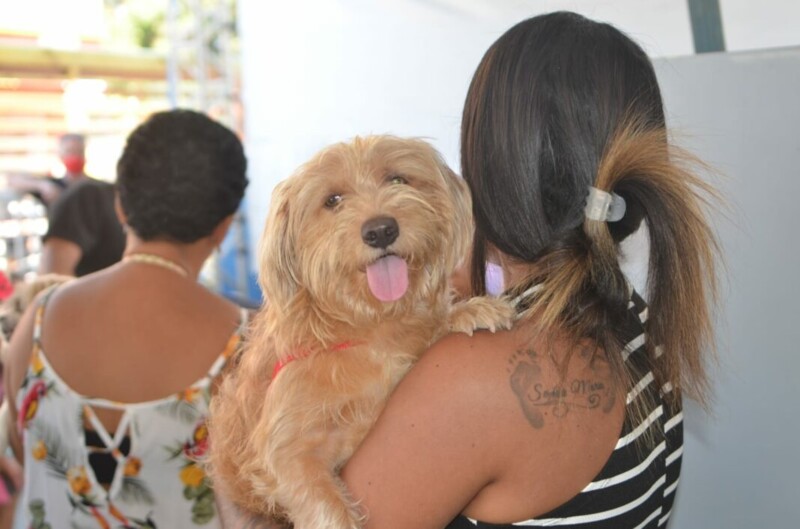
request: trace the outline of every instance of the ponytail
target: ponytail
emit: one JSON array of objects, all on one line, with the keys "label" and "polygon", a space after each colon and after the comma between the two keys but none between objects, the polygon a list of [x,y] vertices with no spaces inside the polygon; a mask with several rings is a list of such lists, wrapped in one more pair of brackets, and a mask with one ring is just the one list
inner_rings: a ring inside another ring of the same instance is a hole
[{"label": "ponytail", "polygon": [[703,355],[713,348],[712,309],[717,300],[717,278],[715,264],[719,251],[718,242],[707,217],[707,211],[719,198],[715,190],[694,172],[707,166],[683,149],[670,145],[664,129],[649,130],[636,122],[623,128],[604,157],[598,176],[598,185],[609,186],[640,207],[649,232],[650,248],[647,297],[650,307],[650,315],[646,327],[650,342],[665,351],[656,366],[656,373],[663,382],[668,381],[702,403],[707,403],[708,386]]},{"label": "ponytail", "polygon": [[[719,247],[704,210],[717,198],[716,191],[693,172],[700,162],[690,154],[669,144],[666,131],[637,121],[628,121],[614,136],[600,162],[594,188],[623,197],[627,205],[626,219],[618,224],[644,221],[649,232],[650,250],[647,297],[649,304],[649,316],[644,326],[652,360],[649,366],[660,385],[668,382],[703,404],[707,403],[708,387],[703,354],[713,349],[712,308],[718,294],[715,261]],[[541,285],[527,312],[536,312],[545,329],[564,328],[574,339],[589,338],[605,351],[619,351],[622,347],[620,332],[625,320],[630,291],[618,261],[618,239],[615,235],[615,223],[587,218],[580,227],[558,238],[536,263],[535,271],[525,284],[537,283]],[[622,360],[622,355],[608,354],[613,370],[627,387],[640,375]],[[672,398],[676,398],[680,391],[672,391]]]}]

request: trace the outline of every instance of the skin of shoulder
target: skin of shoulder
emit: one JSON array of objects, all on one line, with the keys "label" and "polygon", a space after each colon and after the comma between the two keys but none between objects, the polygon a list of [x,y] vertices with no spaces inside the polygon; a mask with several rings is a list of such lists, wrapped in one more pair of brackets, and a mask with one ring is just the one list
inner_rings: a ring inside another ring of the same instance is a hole
[{"label": "skin of shoulder", "polygon": [[[197,347],[205,347],[205,357],[212,359],[221,352],[240,321],[240,312],[236,305],[195,282],[172,277],[172,273],[157,269],[138,268],[133,270],[110,268],[73,281],[59,289],[49,302],[43,323],[46,331],[43,336],[43,345],[51,362],[64,364],[57,356],[64,356],[66,351],[79,352],[104,348],[106,343],[113,343],[122,333],[129,338],[120,350],[149,347],[152,342],[168,344],[183,344],[188,339]],[[207,367],[198,355],[192,366],[198,376]],[[137,328],[148,328],[148,337],[137,332]],[[173,358],[179,365],[185,361],[181,354]],[[54,337],[60,337],[63,342],[54,347]],[[91,330],[90,335],[81,335]]]},{"label": "skin of shoulder", "polygon": [[[461,334],[449,335],[433,345],[399,384],[371,432],[342,471],[343,480],[368,517],[365,528],[443,528],[460,513],[489,523],[510,523],[541,515],[567,501],[592,480],[607,460],[619,436],[624,412],[624,398],[619,398],[606,372],[576,353],[564,376],[544,352],[545,344],[524,327],[496,333],[481,331],[471,337]],[[583,388],[589,387],[602,394],[599,400],[589,398]]]},{"label": "skin of shoulder", "polygon": [[[105,310],[126,313],[126,318],[135,318],[138,313],[151,314],[154,309],[152,302],[169,303],[170,310],[200,318],[196,321],[204,330],[209,326],[220,328],[222,334],[226,333],[232,323],[239,322],[240,310],[235,304],[195,282],[174,281],[171,276],[162,276],[157,280],[148,276],[142,276],[140,271],[132,272],[110,268],[78,279],[61,287],[48,304],[46,323],[55,327],[68,326],[77,315],[88,317],[101,306]],[[168,313],[165,318],[172,316]]]}]

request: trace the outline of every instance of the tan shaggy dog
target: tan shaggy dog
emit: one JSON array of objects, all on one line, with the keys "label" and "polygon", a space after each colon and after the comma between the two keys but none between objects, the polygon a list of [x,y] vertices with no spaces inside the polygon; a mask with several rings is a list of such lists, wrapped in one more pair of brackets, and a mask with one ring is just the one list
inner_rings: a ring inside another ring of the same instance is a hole
[{"label": "tan shaggy dog", "polygon": [[372,426],[394,386],[429,345],[449,331],[471,332],[476,328],[508,327],[513,313],[509,305],[496,299],[476,298],[453,305],[448,279],[467,250],[472,232],[471,205],[466,184],[447,167],[438,153],[424,141],[386,136],[372,136],[334,145],[322,151],[276,188],[261,243],[260,282],[267,302],[254,320],[246,348],[212,401],[210,467],[215,484],[230,501],[251,512],[291,520],[297,529],[350,529],[360,527],[362,518],[336,474]]}]

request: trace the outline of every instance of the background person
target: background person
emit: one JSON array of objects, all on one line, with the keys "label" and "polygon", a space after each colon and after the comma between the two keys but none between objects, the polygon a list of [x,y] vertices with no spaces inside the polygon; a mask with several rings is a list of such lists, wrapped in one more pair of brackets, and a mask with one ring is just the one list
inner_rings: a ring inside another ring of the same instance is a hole
[{"label": "background person", "polygon": [[62,178],[24,173],[11,173],[7,176],[8,186],[21,193],[29,193],[37,198],[48,207],[52,206],[57,200],[65,189],[71,185],[89,178],[84,171],[86,160],[85,150],[86,146],[85,138],[82,134],[68,133],[60,136],[58,144],[58,156],[64,167],[65,172]]},{"label": "background person", "polygon": [[114,264],[121,258],[125,243],[125,238],[114,210],[114,188],[112,184],[88,177],[84,170],[86,160],[84,135],[71,133],[62,135],[59,140],[58,155],[66,171],[62,178],[21,173],[7,174],[7,185],[18,192],[35,196],[46,206],[48,217],[48,230],[43,238],[42,252],[38,271],[43,274],[51,273],[75,276],[82,276]]},{"label": "background person", "polygon": [[118,166],[119,214],[128,231],[124,258],[120,263],[48,291],[24,314],[12,338],[5,377],[12,411],[12,442],[18,459],[24,464],[24,483],[19,510],[24,526],[48,524],[54,529],[78,526],[153,528],[220,527],[212,490],[199,461],[207,447],[204,419],[214,382],[238,344],[244,318],[241,310],[196,282],[201,266],[224,237],[243,196],[247,181],[243,147],[233,132],[203,115],[192,111],[179,110],[154,114],[130,134]]},{"label": "background person", "polygon": [[125,247],[125,235],[115,210],[115,190],[112,184],[98,180],[87,178],[72,185],[59,197],[48,213],[48,230],[43,239],[42,251],[39,272],[43,274],[52,273],[79,277],[105,268],[119,261]]}]

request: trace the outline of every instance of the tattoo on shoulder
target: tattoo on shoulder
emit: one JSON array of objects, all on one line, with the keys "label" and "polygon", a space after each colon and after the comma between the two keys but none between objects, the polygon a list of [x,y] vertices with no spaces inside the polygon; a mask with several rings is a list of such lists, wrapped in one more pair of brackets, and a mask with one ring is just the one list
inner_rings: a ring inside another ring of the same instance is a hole
[{"label": "tattoo on shoulder", "polygon": [[510,386],[517,398],[527,420],[536,430],[545,426],[545,417],[550,416],[554,419],[564,418],[571,411],[577,409],[592,410],[599,409],[606,413],[610,412],[614,405],[616,397],[608,371],[592,363],[589,376],[582,378],[569,378],[554,385],[544,385],[541,364],[544,358],[532,349],[516,351],[509,359],[508,370],[510,377]]}]

